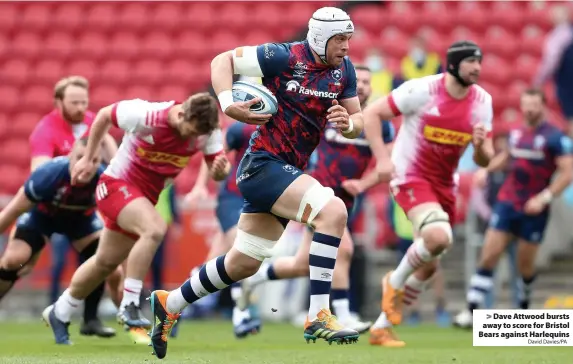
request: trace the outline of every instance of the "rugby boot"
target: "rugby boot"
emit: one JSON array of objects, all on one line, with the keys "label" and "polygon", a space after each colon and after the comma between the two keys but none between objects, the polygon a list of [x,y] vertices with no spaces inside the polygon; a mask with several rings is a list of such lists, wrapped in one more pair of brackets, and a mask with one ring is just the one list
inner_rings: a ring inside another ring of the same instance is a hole
[{"label": "rugby boot", "polygon": [[66,323],[58,319],[55,315],[54,305],[50,305],[43,311],[42,316],[44,322],[52,329],[54,336],[56,344],[63,345],[72,345],[72,342],[70,340],[69,328],[70,322]]},{"label": "rugby boot", "polygon": [[169,292],[162,290],[151,292],[150,301],[154,324],[151,334],[151,342],[153,350],[153,354],[157,356],[157,358],[162,359],[166,356],[167,350],[168,338],[174,325],[175,325],[181,314],[179,313],[174,314],[168,313],[166,308],[167,304],[167,299]]},{"label": "rugby boot", "polygon": [[130,338],[133,342],[135,344],[150,345],[150,338],[148,333],[148,329],[147,329],[140,327],[133,327],[128,329],[128,334]]},{"label": "rugby boot", "polygon": [[82,322],[80,329],[80,334],[86,336],[97,336],[103,338],[108,338],[116,336],[116,332],[113,328],[104,326],[100,320],[96,318],[87,322]]},{"label": "rugby boot", "polygon": [[467,309],[465,309],[453,318],[453,326],[456,327],[464,329],[472,329],[473,325],[473,317],[472,312]]},{"label": "rugby boot", "polygon": [[128,330],[132,328],[139,328],[150,329],[152,326],[151,322],[146,318],[143,315],[141,308],[137,306],[132,302],[123,309],[122,311],[118,312],[117,317],[118,323],[124,325],[125,329]]},{"label": "rugby boot", "polygon": [[173,326],[170,335],[171,338],[175,338],[177,337],[180,325],[180,321],[178,320]]},{"label": "rugby boot", "polygon": [[304,328],[304,337],[308,344],[311,340],[316,343],[316,339],[321,338],[327,341],[330,345],[334,342],[341,344],[349,344],[358,342],[359,333],[352,329],[345,328],[341,325],[339,323],[336,317],[328,309],[322,309],[318,314],[316,319],[312,321],[308,321],[308,316]]},{"label": "rugby boot", "polygon": [[370,345],[380,346],[387,347],[403,347],[406,345],[404,341],[399,340],[395,333],[393,332],[392,328],[370,328],[370,334],[369,341]]},{"label": "rugby boot", "polygon": [[345,319],[339,319],[340,324],[344,326],[345,327],[350,328],[356,331],[360,334],[362,334],[368,331],[372,325],[372,321],[367,321],[363,322],[361,321],[357,318],[352,316],[349,316]]},{"label": "rugby boot", "polygon": [[238,325],[234,325],[234,333],[236,337],[240,339],[246,337],[250,334],[254,335],[259,333],[261,329],[261,320],[256,318],[252,318],[248,317],[250,318],[245,318],[241,320],[241,321]]},{"label": "rugby boot", "polygon": [[398,325],[402,322],[403,299],[403,291],[392,287],[389,281],[390,276],[392,272],[388,272],[384,277],[382,281],[382,311],[386,314],[388,321],[394,325]]}]

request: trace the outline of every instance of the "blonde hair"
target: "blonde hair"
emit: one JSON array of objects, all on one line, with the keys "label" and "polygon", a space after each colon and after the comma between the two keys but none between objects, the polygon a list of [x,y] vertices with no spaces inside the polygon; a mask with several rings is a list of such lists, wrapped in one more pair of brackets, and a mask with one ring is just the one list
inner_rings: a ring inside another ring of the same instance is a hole
[{"label": "blonde hair", "polygon": [[89,89],[89,81],[85,77],[79,76],[70,76],[63,78],[56,83],[54,87],[54,100],[63,100],[65,92],[68,86],[74,86],[83,88],[87,90]]}]

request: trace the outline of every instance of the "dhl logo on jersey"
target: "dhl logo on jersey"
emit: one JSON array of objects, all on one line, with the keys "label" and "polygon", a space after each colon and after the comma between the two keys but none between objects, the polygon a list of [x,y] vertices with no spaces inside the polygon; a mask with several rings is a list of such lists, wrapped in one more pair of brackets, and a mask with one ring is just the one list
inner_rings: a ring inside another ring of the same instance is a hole
[{"label": "dhl logo on jersey", "polygon": [[430,141],[442,144],[450,145],[454,145],[464,147],[471,141],[473,135],[466,133],[425,125],[423,132],[425,138]]},{"label": "dhl logo on jersey", "polygon": [[150,162],[155,163],[167,163],[179,168],[184,168],[188,163],[190,158],[182,156],[166,153],[161,152],[149,151],[145,150],[140,147],[138,147],[136,152],[139,157]]}]

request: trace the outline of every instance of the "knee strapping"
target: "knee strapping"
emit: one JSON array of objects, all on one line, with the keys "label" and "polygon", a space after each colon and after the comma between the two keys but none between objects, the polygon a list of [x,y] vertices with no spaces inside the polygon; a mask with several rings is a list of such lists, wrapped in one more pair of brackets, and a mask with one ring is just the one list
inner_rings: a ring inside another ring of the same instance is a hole
[{"label": "knee strapping", "polygon": [[334,196],[334,191],[330,188],[324,187],[318,183],[316,183],[306,191],[302,198],[296,218],[298,222],[306,223],[309,227],[319,213]]},{"label": "knee strapping", "polygon": [[421,233],[424,230],[428,228],[438,228],[443,230],[447,234],[448,238],[448,242],[451,244],[453,241],[453,232],[450,223],[449,215],[444,211],[440,209],[430,209],[426,211],[419,214],[416,218],[412,220],[413,226],[415,230]]},{"label": "knee strapping", "polygon": [[98,239],[96,239],[82,250],[83,251],[79,252],[79,258],[80,256],[81,263],[83,263],[93,256],[96,253],[99,241],[99,237]]},{"label": "knee strapping", "polygon": [[237,250],[246,255],[257,260],[261,261],[272,256],[272,250],[276,242],[274,241],[255,236],[238,229],[237,234],[235,241],[234,246]]},{"label": "knee strapping", "polygon": [[3,269],[5,268],[0,268],[0,280],[10,282],[16,282],[19,278],[18,274],[18,270],[12,270],[14,271]]}]

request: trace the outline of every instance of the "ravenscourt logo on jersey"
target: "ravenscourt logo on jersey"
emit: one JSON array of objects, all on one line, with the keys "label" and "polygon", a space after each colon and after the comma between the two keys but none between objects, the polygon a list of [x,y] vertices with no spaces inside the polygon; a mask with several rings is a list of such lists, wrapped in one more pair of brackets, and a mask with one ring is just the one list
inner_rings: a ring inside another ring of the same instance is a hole
[{"label": "ravenscourt logo on jersey", "polygon": [[320,91],[312,89],[305,88],[304,86],[301,86],[299,82],[292,80],[286,83],[287,92],[295,92],[299,94],[309,95],[324,98],[334,99],[337,98],[339,93],[324,91]]}]

